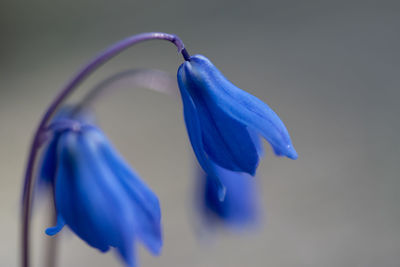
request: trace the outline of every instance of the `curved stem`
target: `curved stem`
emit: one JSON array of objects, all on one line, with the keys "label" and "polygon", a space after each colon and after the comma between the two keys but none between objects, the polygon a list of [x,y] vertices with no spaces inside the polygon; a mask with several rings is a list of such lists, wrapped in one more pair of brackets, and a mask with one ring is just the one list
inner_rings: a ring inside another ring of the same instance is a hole
[{"label": "curved stem", "polygon": [[175,76],[159,70],[153,69],[129,69],[115,74],[109,77],[97,84],[92,88],[89,91],[76,106],[71,114],[78,114],[86,108],[91,106],[102,96],[111,89],[115,89],[117,87],[142,87],[166,94],[176,94],[179,92],[177,86]]},{"label": "curved stem", "polygon": [[185,60],[189,60],[189,55],[185,48],[183,43],[180,38],[174,35],[165,33],[151,32],[153,33],[143,33],[129,37],[113,45],[101,53],[80,70],[65,86],[50,105],[44,114],[35,132],[28,157],[23,190],[22,225],[22,244],[21,251],[22,255],[21,267],[29,267],[30,261],[29,247],[30,241],[30,225],[29,220],[31,212],[31,203],[33,183],[33,174],[37,153],[41,144],[41,135],[50,119],[60,105],[84,79],[103,64],[127,48],[133,45],[147,40],[158,39],[169,41],[173,43],[178,48],[178,52],[181,53]]}]

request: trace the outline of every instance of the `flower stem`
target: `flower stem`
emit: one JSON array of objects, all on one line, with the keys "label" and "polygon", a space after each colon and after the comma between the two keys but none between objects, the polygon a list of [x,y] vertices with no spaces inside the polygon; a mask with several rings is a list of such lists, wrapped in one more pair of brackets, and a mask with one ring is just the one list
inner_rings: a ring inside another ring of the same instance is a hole
[{"label": "flower stem", "polygon": [[162,71],[154,69],[130,69],[125,71],[119,72],[109,77],[97,84],[92,88],[89,91],[75,106],[70,116],[73,116],[92,106],[100,97],[105,95],[105,93],[119,87],[125,87],[129,86],[131,88],[135,87],[144,88],[170,95],[174,94],[176,95],[179,91],[176,82],[176,77],[172,75]]},{"label": "flower stem", "polygon": [[37,153],[42,143],[42,133],[50,119],[60,105],[81,82],[85,80],[89,75],[106,62],[127,48],[135,44],[148,40],[159,39],[171,42],[178,48],[178,52],[181,53],[185,60],[188,61],[190,57],[184,46],[184,45],[180,38],[175,35],[164,33],[153,32],[149,33],[143,33],[129,37],[113,45],[101,53],[80,70],[65,86],[56,97],[45,112],[35,132],[31,145],[26,168],[23,191],[22,208],[22,230],[21,255],[22,259],[21,263],[21,267],[30,267],[30,222],[32,193],[34,184],[33,174]]}]

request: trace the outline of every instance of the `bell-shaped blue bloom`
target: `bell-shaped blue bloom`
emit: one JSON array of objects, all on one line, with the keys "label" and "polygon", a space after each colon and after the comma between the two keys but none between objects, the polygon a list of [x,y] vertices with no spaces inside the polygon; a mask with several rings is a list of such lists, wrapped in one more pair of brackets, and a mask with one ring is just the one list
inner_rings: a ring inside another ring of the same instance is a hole
[{"label": "bell-shaped blue bloom", "polygon": [[178,82],[183,101],[186,126],[192,146],[200,164],[207,173],[208,165],[207,161],[211,161],[228,170],[247,173],[254,176],[261,155],[257,149],[258,135],[263,136],[271,145],[276,155],[296,159],[297,154],[292,144],[288,131],[275,112],[259,99],[248,93],[238,88],[225,78],[213,64],[205,57],[201,55],[195,55],[181,65],[178,71]]},{"label": "bell-shaped blue bloom", "polygon": [[[105,253],[111,247],[115,247],[127,266],[135,266],[135,242],[140,239],[153,254],[159,254],[162,246],[161,225],[161,215],[158,197],[145,185],[111,145],[103,133],[95,126],[75,121],[72,127],[60,128],[55,134],[46,150],[43,162],[46,166],[42,167],[42,171],[53,184],[57,214],[57,225],[46,230],[47,234],[52,235],[57,234],[66,224],[76,234],[91,246]],[[62,124],[62,120],[54,122]]]},{"label": "bell-shaped blue bloom", "polygon": [[[60,135],[60,131],[55,130],[57,131],[53,131],[52,136],[45,148],[42,154],[40,167],[38,175],[38,182],[37,182],[39,189],[49,186],[53,185],[54,180],[57,167],[57,149],[56,149]],[[95,118],[91,110],[87,109],[82,110],[79,112],[75,112],[77,107],[70,105],[72,106],[66,106],[60,109],[51,121],[51,125],[60,128],[67,126],[67,128],[76,121],[76,124],[82,123],[85,124],[94,124]]]},{"label": "bell-shaped blue bloom", "polygon": [[[255,179],[251,179],[250,175],[245,173],[234,172],[220,167],[215,164],[213,174],[200,173],[203,190],[201,197],[201,207],[207,223],[212,226],[215,223],[221,223],[228,226],[241,227],[254,226],[258,222],[260,209],[260,204],[259,193]],[[211,177],[214,175],[218,176],[217,179],[226,187],[226,194],[223,200],[220,199],[219,194],[219,186],[215,182],[217,177]]]}]

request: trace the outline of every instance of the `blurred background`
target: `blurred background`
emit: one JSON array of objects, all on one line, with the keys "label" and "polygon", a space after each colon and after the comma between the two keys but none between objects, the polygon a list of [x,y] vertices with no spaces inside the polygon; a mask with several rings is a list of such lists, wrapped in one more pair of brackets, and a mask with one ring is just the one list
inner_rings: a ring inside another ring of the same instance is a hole
[{"label": "blurred background", "polygon": [[[192,1],[176,0],[172,1],[100,0],[60,1],[39,0],[25,1],[1,0],[0,5],[0,215],[0,266],[19,266],[19,215],[22,178],[32,134],[45,108],[63,84],[85,63],[108,45],[129,35],[149,31],[161,31],[179,34],[191,54],[203,53],[236,85],[252,93],[270,105],[287,125],[300,158],[296,161],[275,157],[267,144],[265,157],[258,171],[261,190],[264,219],[260,227],[241,234],[224,230],[211,234],[206,240],[198,235],[198,220],[193,203],[196,182],[193,173],[193,158],[182,117],[182,108],[179,95],[169,96],[139,88],[123,88],[97,103],[96,110],[101,126],[118,149],[159,196],[163,211],[164,247],[161,257],[154,258],[143,248],[139,249],[140,266],[208,266],[213,267],[234,266],[322,266],[326,267],[351,266],[391,267],[400,266],[400,199],[399,158],[400,146],[397,138],[399,129],[400,7],[397,1],[236,1]],[[117,72],[132,68],[156,68],[175,74],[182,60],[172,45],[166,42],[153,41],[138,45],[115,58],[89,79],[71,99],[78,98],[97,82]],[[65,230],[59,248],[59,266],[121,266],[113,253],[102,255]],[[45,247],[48,207],[44,205],[35,210],[33,230],[33,250],[35,266],[42,266]]]}]

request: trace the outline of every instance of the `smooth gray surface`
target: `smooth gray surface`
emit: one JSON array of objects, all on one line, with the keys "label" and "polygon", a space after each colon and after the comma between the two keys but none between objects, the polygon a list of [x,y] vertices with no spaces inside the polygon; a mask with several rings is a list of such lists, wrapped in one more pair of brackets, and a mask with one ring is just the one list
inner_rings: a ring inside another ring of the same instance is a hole
[{"label": "smooth gray surface", "polygon": [[[216,235],[210,243],[196,236],[196,219],[192,204],[194,181],[192,174],[192,153],[183,124],[180,99],[142,90],[121,90],[98,103],[97,109],[101,124],[110,138],[159,196],[162,206],[165,244],[161,258],[153,258],[142,248],[139,252],[141,266],[255,266],[394,267],[400,265],[399,151],[399,74],[400,66],[399,7],[395,1],[160,1],[20,1],[2,0],[0,4],[0,168],[2,176],[0,183],[0,266],[18,266],[19,199],[24,165],[31,135],[45,107],[60,88],[82,64],[111,43],[132,34],[147,31],[163,31],[179,34],[191,53],[201,53],[209,57],[231,81],[267,102],[281,117],[290,131],[299,156],[297,161],[275,158],[266,144],[267,154],[259,170],[266,219],[260,230],[240,235],[225,233]],[[85,83],[85,89],[108,75],[129,68],[159,68],[174,74],[181,61],[171,44],[155,41],[140,45],[120,55]],[[60,266],[119,266],[113,254],[102,255],[71,235],[65,234],[61,244]],[[38,208],[34,228],[36,266],[42,266],[46,207]]]}]

